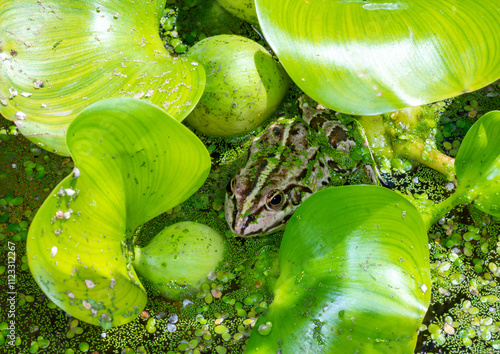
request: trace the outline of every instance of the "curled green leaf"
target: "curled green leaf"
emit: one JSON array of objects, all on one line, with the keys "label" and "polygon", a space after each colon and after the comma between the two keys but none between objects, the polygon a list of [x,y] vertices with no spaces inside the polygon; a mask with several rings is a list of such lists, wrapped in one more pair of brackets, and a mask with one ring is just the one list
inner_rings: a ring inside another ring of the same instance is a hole
[{"label": "curled green leaf", "polygon": [[458,185],[456,194],[466,193],[468,199],[474,206],[483,211],[495,216],[500,217],[500,111],[492,111],[482,116],[470,129],[464,139],[461,145],[455,160],[455,166]]},{"label": "curled green leaf", "polygon": [[132,232],[141,224],[181,203],[199,188],[207,177],[210,166],[209,154],[199,139],[183,125],[160,109],[146,102],[130,98],[114,98],[96,103],[82,111],[68,127],[67,144],[77,168],[57,186],[38,211],[29,230],[27,242],[27,258],[32,275],[46,295],[61,308],[78,319],[107,328],[124,324],[134,319],[146,305],[146,293],[130,262]]}]

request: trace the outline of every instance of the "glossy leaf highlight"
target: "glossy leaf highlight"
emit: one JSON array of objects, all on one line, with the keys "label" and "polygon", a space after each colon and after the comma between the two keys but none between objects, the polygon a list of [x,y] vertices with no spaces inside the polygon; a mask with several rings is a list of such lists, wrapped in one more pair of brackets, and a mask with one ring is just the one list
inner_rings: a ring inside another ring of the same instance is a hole
[{"label": "glossy leaf highlight", "polygon": [[[281,274],[274,287],[274,300],[267,313],[261,315],[254,328],[247,347],[247,353],[274,353],[279,350],[283,353],[413,353],[417,337],[417,331],[426,312],[430,299],[430,271],[426,229],[420,215],[413,205],[395,192],[377,186],[348,186],[326,189],[318,192],[306,200],[297,210],[289,222],[280,247],[279,262]],[[258,328],[268,322],[272,324],[271,332],[267,336],[259,333]]]},{"label": "glossy leaf highlight", "polygon": [[357,0],[310,0],[306,1],[286,0],[256,0],[257,13],[264,35],[292,79],[301,89],[315,100],[332,109],[350,114],[371,115],[393,111],[410,106],[416,106],[451,97],[480,88],[500,78],[500,8],[498,1],[456,0],[399,0],[388,2],[380,0],[369,1]]},{"label": "glossy leaf highlight", "polygon": [[467,133],[459,149],[455,162],[455,167],[458,185],[456,194],[466,193],[469,202],[473,202],[474,206],[483,211],[495,216],[500,217],[500,111],[492,111],[482,116],[471,128]]},{"label": "glossy leaf highlight", "polygon": [[196,136],[180,123],[160,109],[146,102],[130,98],[114,98],[101,101],[87,108],[77,116],[68,128],[67,144],[78,170],[63,180],[54,190],[37,213],[29,230],[27,242],[27,254],[29,266],[34,278],[48,297],[61,308],[78,319],[107,328],[130,322],[142,311],[146,304],[146,293],[130,263],[129,256],[132,250],[131,239],[132,232],[141,224],[181,203],[199,188],[207,177],[210,167],[210,159],[207,150]]},{"label": "glossy leaf highlight", "polygon": [[99,100],[114,97],[135,97],[152,102],[180,121],[191,111],[201,96],[205,82],[204,69],[192,60],[172,58],[166,51],[158,34],[159,22],[165,4],[164,0],[140,0],[130,1],[118,0],[98,1],[94,0],[62,1],[0,0],[0,113],[9,120],[13,120],[23,134],[43,148],[64,155],[70,155],[65,143],[65,135],[69,124],[82,109]]}]

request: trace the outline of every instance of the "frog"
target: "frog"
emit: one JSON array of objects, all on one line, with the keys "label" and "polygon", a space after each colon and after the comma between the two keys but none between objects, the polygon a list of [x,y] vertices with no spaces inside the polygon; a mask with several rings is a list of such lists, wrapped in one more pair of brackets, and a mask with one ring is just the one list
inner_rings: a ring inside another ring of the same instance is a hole
[{"label": "frog", "polygon": [[232,233],[240,237],[250,237],[270,234],[284,229],[288,221],[299,206],[314,193],[324,188],[346,184],[350,175],[359,170],[363,170],[365,182],[379,184],[379,174],[365,135],[361,126],[354,117],[346,115],[330,110],[315,102],[307,96],[301,96],[298,101],[301,115],[291,118],[281,117],[267,127],[253,139],[240,167],[227,184],[224,211],[227,224]]}]

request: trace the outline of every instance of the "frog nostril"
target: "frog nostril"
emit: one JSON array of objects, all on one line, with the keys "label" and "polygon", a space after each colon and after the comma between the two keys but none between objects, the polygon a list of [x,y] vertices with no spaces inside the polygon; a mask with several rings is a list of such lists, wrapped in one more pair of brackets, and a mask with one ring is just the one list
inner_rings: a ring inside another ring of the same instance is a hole
[{"label": "frog nostril", "polygon": [[256,218],[255,217],[254,215],[249,215],[247,216],[246,216],[243,223],[241,227],[241,233],[243,234],[247,227],[248,227],[250,223],[254,222]]}]

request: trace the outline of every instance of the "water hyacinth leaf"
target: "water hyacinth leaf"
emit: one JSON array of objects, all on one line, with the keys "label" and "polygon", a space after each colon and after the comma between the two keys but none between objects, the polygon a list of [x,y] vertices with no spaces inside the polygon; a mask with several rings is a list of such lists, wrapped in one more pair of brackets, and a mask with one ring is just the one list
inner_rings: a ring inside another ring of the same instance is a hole
[{"label": "water hyacinth leaf", "polygon": [[274,353],[279,350],[283,353],[413,353],[417,338],[417,331],[426,312],[430,299],[430,269],[426,230],[423,221],[415,207],[401,196],[389,190],[375,186],[346,186],[326,189],[315,193],[300,206],[290,220],[282,240],[279,257],[280,275],[274,287],[274,300],[267,312],[260,317],[254,328],[261,328],[263,331],[253,331],[247,347],[247,353]]},{"label": "water hyacinth leaf", "polygon": [[471,128],[467,133],[461,145],[455,160],[455,167],[458,185],[457,194],[465,193],[468,202],[473,202],[474,206],[483,211],[495,216],[500,217],[500,111],[492,111],[482,116]]},{"label": "water hyacinth leaf", "polygon": [[410,106],[416,106],[454,96],[480,88],[500,78],[500,20],[500,8],[497,1],[455,0],[399,0],[388,2],[380,0],[367,2],[362,0],[328,1],[320,0],[297,1],[292,0],[256,0],[257,13],[264,35],[292,79],[301,89],[315,100],[332,109],[350,114],[371,115],[393,111]]},{"label": "water hyacinth leaf", "polygon": [[209,154],[199,139],[183,125],[160,109],[146,102],[131,98],[114,98],[98,102],[82,111],[68,127],[67,144],[77,169],[57,186],[38,211],[30,227],[27,242],[27,255],[29,266],[34,278],[45,293],[54,303],[77,319],[104,327],[117,326],[133,320],[142,310],[146,304],[146,293],[129,261],[129,255],[132,249],[131,234],[139,225],[181,203],[199,188],[207,177],[210,166]]},{"label": "water hyacinth leaf", "polygon": [[65,135],[69,124],[80,111],[94,102],[111,97],[135,97],[152,102],[181,122],[194,107],[203,92],[205,77],[204,69],[192,60],[172,58],[165,49],[158,33],[159,23],[166,0],[137,0],[133,1],[109,0],[105,2],[94,0],[70,1],[55,0],[47,1],[15,0],[0,0],[0,113],[6,118],[15,122],[21,133],[45,149],[63,155],[70,155],[65,143]]}]

